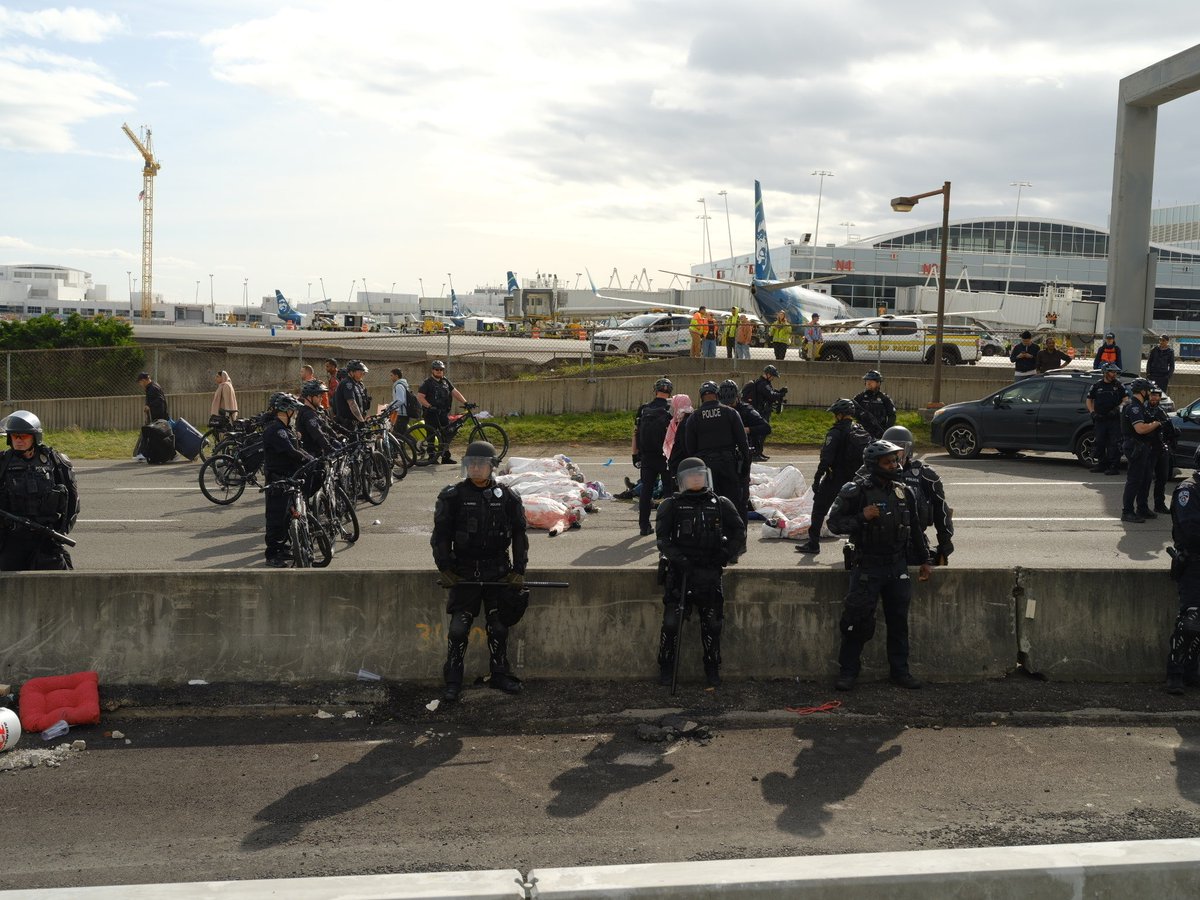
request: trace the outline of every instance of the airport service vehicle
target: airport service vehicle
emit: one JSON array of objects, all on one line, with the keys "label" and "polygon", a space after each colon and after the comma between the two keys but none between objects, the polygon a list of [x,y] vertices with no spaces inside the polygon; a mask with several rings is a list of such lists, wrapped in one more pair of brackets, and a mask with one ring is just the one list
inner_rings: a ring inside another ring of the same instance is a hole
[{"label": "airport service vehicle", "polygon": [[626,320],[614,328],[605,329],[593,335],[593,351],[598,354],[624,354],[637,356],[652,355],[686,355],[690,353],[691,341],[689,327],[691,320],[690,316],[676,313],[646,313]]},{"label": "airport service vehicle", "polygon": [[[1101,376],[1100,371],[1058,371],[1020,380],[980,400],[949,404],[936,411],[931,422],[931,442],[943,445],[950,456],[960,459],[976,458],[984,448],[993,448],[1005,455],[1013,455],[1022,450],[1073,453],[1083,465],[1094,466],[1094,426],[1085,402],[1087,391]],[[1123,371],[1117,379],[1127,386],[1139,374]],[[1197,406],[1196,441],[1200,441],[1200,405],[1198,401]],[[1175,406],[1168,395],[1160,403],[1171,413]]]},{"label": "airport service vehicle", "polygon": [[[821,361],[843,362],[852,361],[877,362],[919,362],[932,363],[936,334],[936,325],[925,318],[888,315],[860,320],[845,328],[837,328],[837,323],[825,329]],[[981,339],[978,331],[965,326],[943,326],[942,365],[975,364],[981,355]]]}]

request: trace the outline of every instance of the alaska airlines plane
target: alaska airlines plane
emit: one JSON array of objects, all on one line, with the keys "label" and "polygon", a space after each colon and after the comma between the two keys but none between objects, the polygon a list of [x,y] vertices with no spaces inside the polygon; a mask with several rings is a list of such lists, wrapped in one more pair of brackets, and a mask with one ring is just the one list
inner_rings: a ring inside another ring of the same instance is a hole
[{"label": "alaska airlines plane", "polygon": [[507,289],[510,293],[515,294],[519,290],[519,286],[517,280],[513,271],[507,271]]},{"label": "alaska airlines plane", "polygon": [[760,183],[755,180],[755,275],[751,281],[745,282],[660,270],[672,275],[720,284],[741,287],[749,290],[759,314],[767,322],[772,322],[780,310],[784,311],[789,321],[795,325],[805,324],[813,313],[817,313],[826,321],[852,317],[852,312],[846,304],[828,295],[799,286],[808,283],[812,283],[812,279],[785,281],[778,279],[771,264]]},{"label": "alaska airlines plane", "polygon": [[278,307],[278,317],[285,322],[291,322],[298,326],[302,325],[305,314],[299,312],[293,309],[280,290],[276,289],[275,294]]}]

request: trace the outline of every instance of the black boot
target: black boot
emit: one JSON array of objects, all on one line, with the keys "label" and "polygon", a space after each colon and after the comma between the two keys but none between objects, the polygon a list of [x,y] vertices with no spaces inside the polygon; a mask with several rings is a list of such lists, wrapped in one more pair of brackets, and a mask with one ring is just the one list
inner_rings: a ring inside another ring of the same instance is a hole
[{"label": "black boot", "polygon": [[519,679],[506,673],[492,673],[488,683],[491,688],[499,690],[508,694],[519,694],[523,689],[523,684]]},{"label": "black boot", "polygon": [[1184,681],[1182,675],[1168,675],[1166,687],[1166,692],[1173,695],[1182,695],[1184,692]]},{"label": "black boot", "polygon": [[719,673],[719,666],[714,663],[705,662],[704,666],[706,679],[709,686],[715,688],[720,686],[721,680]]},{"label": "black boot", "polygon": [[459,700],[462,688],[461,682],[449,682],[445,686],[442,699],[447,702],[455,702]]},{"label": "black boot", "polygon": [[659,669],[658,684],[662,686],[670,686],[673,680],[673,667],[672,663],[661,663]]}]

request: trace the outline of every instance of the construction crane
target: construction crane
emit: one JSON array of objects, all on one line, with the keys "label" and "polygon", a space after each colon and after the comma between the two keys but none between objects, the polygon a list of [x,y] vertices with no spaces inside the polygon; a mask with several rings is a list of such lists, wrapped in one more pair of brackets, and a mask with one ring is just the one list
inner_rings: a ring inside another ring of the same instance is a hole
[{"label": "construction crane", "polygon": [[142,203],[141,315],[143,324],[150,324],[152,319],[152,277],[153,211],[154,179],[161,167],[159,162],[153,157],[151,130],[147,125],[145,129],[144,142],[126,124],[122,124],[122,130],[137,148],[144,160],[143,177],[143,190],[140,196]]}]

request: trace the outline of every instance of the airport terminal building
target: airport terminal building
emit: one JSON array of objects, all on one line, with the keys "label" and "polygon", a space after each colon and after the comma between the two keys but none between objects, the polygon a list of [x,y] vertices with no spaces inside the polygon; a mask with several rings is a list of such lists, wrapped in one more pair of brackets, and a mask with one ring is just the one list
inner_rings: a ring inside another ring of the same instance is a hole
[{"label": "airport terminal building", "polygon": [[[947,288],[1039,295],[1046,286],[1079,288],[1084,299],[1103,302],[1106,293],[1108,232],[1102,228],[1061,220],[1024,217],[998,217],[950,221]],[[905,288],[935,285],[941,246],[941,224],[931,224],[840,244],[814,245],[790,241],[770,251],[775,270],[782,279],[837,277],[818,287],[868,315],[882,305],[894,310]],[[1151,228],[1151,270],[1155,272],[1155,327],[1200,334],[1200,205],[1154,210]],[[753,272],[753,257],[748,254],[690,267],[692,274],[746,281]],[[720,286],[698,282],[692,288],[722,290]]]}]

